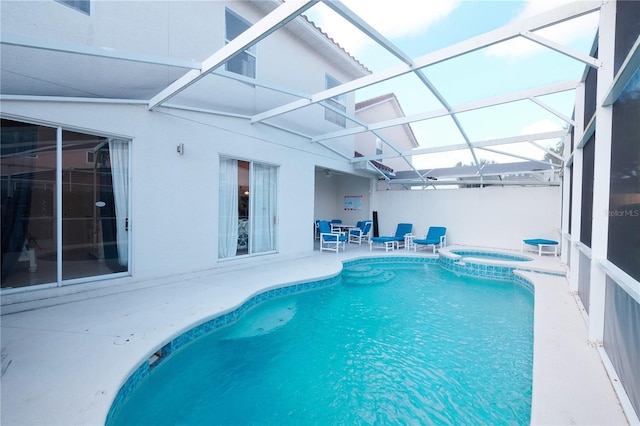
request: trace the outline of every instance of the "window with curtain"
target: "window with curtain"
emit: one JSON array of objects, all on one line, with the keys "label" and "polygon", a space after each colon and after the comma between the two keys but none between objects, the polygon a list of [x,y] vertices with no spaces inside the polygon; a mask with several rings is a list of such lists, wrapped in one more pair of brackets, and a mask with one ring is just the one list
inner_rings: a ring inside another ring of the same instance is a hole
[{"label": "window with curtain", "polygon": [[243,255],[249,255],[276,251],[278,214],[277,209],[277,167],[266,164],[221,157],[219,172],[219,221],[218,244],[218,257],[222,259]]},{"label": "window with curtain", "polygon": [[[255,46],[251,46],[228,60],[225,66],[227,71],[233,72],[239,74],[252,78],[256,78],[256,51]],[[225,9],[225,23],[226,29],[225,36],[227,44],[249,28],[251,24],[229,9]]]},{"label": "window with curtain", "polygon": [[[128,271],[129,245],[129,160],[128,141],[111,139],[102,136],[63,130],[59,141],[56,128],[2,119],[1,157],[2,187],[2,289],[7,289],[46,284],[63,284],[67,281]],[[57,157],[61,156],[62,170],[56,170]]]}]

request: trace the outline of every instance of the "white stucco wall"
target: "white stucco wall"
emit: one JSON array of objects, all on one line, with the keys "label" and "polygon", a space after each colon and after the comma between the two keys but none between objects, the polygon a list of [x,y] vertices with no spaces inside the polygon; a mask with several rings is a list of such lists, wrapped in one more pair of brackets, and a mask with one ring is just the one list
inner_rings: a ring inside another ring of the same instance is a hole
[{"label": "white stucco wall", "polygon": [[373,199],[373,208],[378,214],[380,235],[394,234],[397,223],[408,222],[414,225],[413,234],[424,236],[430,226],[447,226],[447,239],[449,244],[469,245],[507,249],[520,249],[522,240],[526,238],[546,238],[559,241],[560,215],[560,201],[561,193],[559,187],[488,187],[482,188],[416,191],[375,191]]},{"label": "white stucco wall", "polygon": [[[311,228],[314,220],[314,182],[316,165],[347,173],[353,169],[337,152],[353,156],[353,137],[338,138],[325,142],[333,151],[300,135],[244,119],[165,108],[148,111],[146,105],[93,103],[19,101],[2,99],[2,118],[40,124],[104,136],[115,136],[131,140],[130,227],[132,241],[130,270],[137,279],[203,270],[219,265],[217,248],[218,220],[218,165],[220,155],[278,166],[278,256],[311,252],[313,243]],[[164,57],[201,61],[224,45],[224,6],[228,6],[250,22],[256,22],[264,16],[255,3],[246,2],[95,2],[89,16],[53,1],[25,2],[4,1],[1,21],[4,31],[43,39]],[[300,34],[284,28],[260,41],[256,47],[258,79],[277,85],[287,86],[301,93],[313,93],[324,90],[326,73],[344,82],[367,73],[336,46],[334,56],[318,53],[318,45],[301,41]],[[211,75],[171,99],[177,104],[249,115],[299,98],[260,87]],[[127,68],[125,73],[112,62],[105,61],[105,67],[90,63],[73,83],[91,87],[97,96],[148,99],[186,70],[143,65]],[[323,107],[314,106],[294,112],[289,119],[275,117],[270,123],[305,129],[304,134],[324,133],[343,129],[324,119]],[[59,95],[53,83],[45,88],[35,87],[31,79],[16,94]],[[48,79],[65,78],[65,61],[50,66],[47,70],[35,66],[29,71],[46,73]],[[334,52],[326,37],[312,29],[310,39],[318,37],[326,43],[325,52]],[[347,109],[351,114],[354,109],[354,95],[349,93]],[[145,84],[135,85],[133,73],[144,78]],[[184,143],[185,153],[181,156],[176,153],[176,145]],[[232,261],[252,261],[246,257]],[[114,83],[119,77],[123,87]]]},{"label": "white stucco wall", "polygon": [[[53,125],[60,122],[65,127],[99,135],[113,135],[131,139],[131,206],[130,229],[133,240],[131,248],[132,260],[131,271],[138,279],[209,269],[218,265],[218,169],[220,155],[279,166],[278,186],[279,236],[277,257],[313,251],[314,192],[315,166],[320,163],[339,169],[339,162],[346,168],[350,166],[321,146],[268,127],[252,126],[245,120],[179,111],[159,110],[152,113],[142,106],[91,104],[25,102],[3,101],[3,114],[10,114],[7,118]],[[176,145],[184,143],[184,156],[177,155]]]},{"label": "white stucco wall", "polygon": [[[341,219],[344,224],[356,224],[359,220],[372,219],[371,212],[371,182],[370,178],[350,175],[334,175],[328,178],[323,173],[316,173],[315,187],[314,212],[315,219],[322,220]],[[360,210],[344,210],[344,203],[345,196],[360,196],[362,201]]]}]

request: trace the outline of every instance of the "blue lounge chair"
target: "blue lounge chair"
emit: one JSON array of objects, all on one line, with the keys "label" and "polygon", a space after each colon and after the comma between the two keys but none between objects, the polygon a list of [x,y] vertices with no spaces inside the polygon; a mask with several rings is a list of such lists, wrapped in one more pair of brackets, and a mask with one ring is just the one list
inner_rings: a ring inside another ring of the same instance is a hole
[{"label": "blue lounge chair", "polygon": [[369,233],[372,225],[372,221],[367,220],[361,221],[357,223],[357,227],[349,230],[349,243],[356,243],[360,245],[363,241],[366,241],[369,237]]},{"label": "blue lounge chair", "polygon": [[425,246],[433,245],[433,253],[435,254],[437,248],[441,248],[446,246],[446,227],[430,227],[424,239],[413,239],[414,247],[414,251],[417,251],[418,246]]},{"label": "blue lounge chair", "polygon": [[347,236],[343,233],[332,232],[329,222],[325,221],[320,221],[318,224],[320,235],[320,252],[325,250],[339,252],[340,245],[342,245],[343,252],[345,249],[345,243],[347,240]]},{"label": "blue lounge chair", "polygon": [[399,223],[394,236],[386,236],[374,237],[370,239],[370,250],[372,250],[374,245],[380,245],[380,248],[384,248],[386,251],[393,250],[396,248],[400,248],[401,245],[404,245],[404,238],[406,234],[410,234],[412,231],[412,224],[406,223]]},{"label": "blue lounge chair", "polygon": [[[528,245],[537,246],[539,256],[542,256],[542,254],[554,254],[554,256],[558,256],[558,241],[546,239],[524,239],[523,242],[521,251],[524,252],[525,250],[525,246]],[[549,250],[543,250],[547,248]]]}]

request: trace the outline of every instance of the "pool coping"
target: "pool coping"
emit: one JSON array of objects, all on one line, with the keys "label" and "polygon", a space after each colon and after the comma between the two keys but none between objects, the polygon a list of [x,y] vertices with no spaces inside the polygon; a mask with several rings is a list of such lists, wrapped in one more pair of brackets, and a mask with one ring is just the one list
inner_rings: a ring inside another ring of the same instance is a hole
[{"label": "pool coping", "polygon": [[[165,280],[157,286],[146,286],[60,305],[2,316],[3,358],[6,349],[10,364],[3,375],[2,418],[8,424],[92,424],[104,422],[117,393],[138,366],[169,341],[200,323],[233,309],[257,294],[278,287],[336,276],[341,271],[343,261],[369,257],[416,256],[427,259],[433,256],[410,252],[382,253],[351,249],[338,255],[324,253],[275,263],[265,270],[264,266],[231,271],[221,271]],[[595,349],[588,345],[584,321],[567,287],[566,278],[555,275],[532,272],[518,272],[536,285],[534,337],[534,374],[532,406],[532,423],[592,423],[620,424],[626,421]],[[546,362],[545,357],[562,350],[562,340],[576,340],[580,343],[572,343],[572,364],[580,365],[579,357],[586,357],[591,370],[585,374],[595,380],[585,387],[578,378],[566,378],[561,381],[569,386],[577,381],[582,384],[569,392],[557,393],[557,384],[544,381],[544,376],[562,377],[565,373]],[[538,316],[552,318],[558,314],[571,317],[571,322],[562,319],[570,328],[547,319],[541,324],[550,329],[541,331]],[[119,345],[114,342],[128,334],[113,332],[123,328],[134,331],[129,342]],[[545,304],[556,305],[556,298],[563,301],[559,312],[543,310]],[[550,338],[560,333],[558,329],[569,328],[564,332],[568,336],[557,341]],[[140,305],[140,310],[120,308],[120,304]],[[83,315],[92,317],[86,324],[75,324]],[[215,294],[216,304],[202,302]],[[538,292],[549,300],[538,302]],[[591,388],[600,390],[595,400]],[[572,401],[580,401],[574,413]],[[554,345],[542,339],[547,334]],[[105,304],[113,309],[103,313]],[[75,370],[78,374],[68,375],[69,369]],[[38,341],[38,347],[33,348],[32,341]]]}]

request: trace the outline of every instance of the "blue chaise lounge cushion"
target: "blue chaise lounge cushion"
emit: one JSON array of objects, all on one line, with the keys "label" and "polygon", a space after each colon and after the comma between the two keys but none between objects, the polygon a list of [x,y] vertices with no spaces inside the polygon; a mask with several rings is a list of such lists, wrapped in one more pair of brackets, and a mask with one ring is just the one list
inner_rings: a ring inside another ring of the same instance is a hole
[{"label": "blue chaise lounge cushion", "polygon": [[430,227],[427,234],[424,239],[414,239],[414,244],[431,245],[439,245],[442,241],[442,237],[446,235],[446,227]]},{"label": "blue chaise lounge cushion", "polygon": [[536,246],[541,244],[546,245],[557,245],[558,243],[557,241],[545,239],[526,239],[522,241],[526,244]]},{"label": "blue chaise lounge cushion", "polygon": [[397,226],[396,232],[394,236],[387,236],[373,237],[371,240],[376,243],[384,243],[390,241],[394,241],[403,242],[405,234],[410,234],[412,231],[412,224],[406,223],[399,223]]}]

